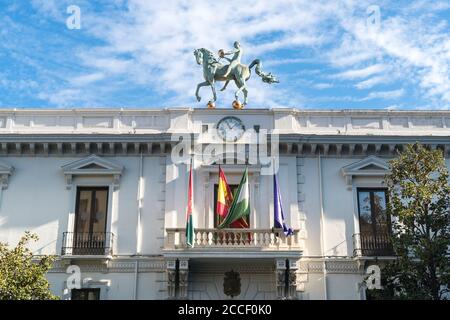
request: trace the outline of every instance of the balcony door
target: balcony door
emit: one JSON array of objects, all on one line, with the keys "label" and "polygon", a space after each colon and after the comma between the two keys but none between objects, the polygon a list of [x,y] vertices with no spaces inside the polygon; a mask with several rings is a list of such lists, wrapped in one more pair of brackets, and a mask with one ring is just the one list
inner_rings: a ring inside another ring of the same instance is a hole
[{"label": "balcony door", "polygon": [[108,207],[108,187],[78,187],[77,192],[75,219],[75,225],[73,239],[73,254],[96,255],[104,254],[105,250],[106,232],[106,226]]},{"label": "balcony door", "polygon": [[358,188],[358,200],[359,218],[361,251],[362,255],[371,256],[375,256],[392,255],[392,248],[390,240],[390,235],[391,229],[390,218],[387,214],[387,198],[386,189],[372,189]]}]

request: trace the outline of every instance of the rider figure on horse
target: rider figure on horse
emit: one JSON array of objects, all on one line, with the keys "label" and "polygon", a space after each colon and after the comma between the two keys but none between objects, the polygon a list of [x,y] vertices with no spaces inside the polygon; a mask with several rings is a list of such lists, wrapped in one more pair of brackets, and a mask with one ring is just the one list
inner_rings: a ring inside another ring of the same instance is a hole
[{"label": "rider figure on horse", "polygon": [[[235,49],[229,52],[223,52],[223,50],[219,51],[220,57],[224,58],[230,62],[224,75],[222,76],[227,77],[233,68],[239,64],[240,64],[242,55],[243,55],[243,51],[238,41],[234,41],[234,47]],[[234,56],[230,59],[225,57],[227,55],[232,55]]]}]

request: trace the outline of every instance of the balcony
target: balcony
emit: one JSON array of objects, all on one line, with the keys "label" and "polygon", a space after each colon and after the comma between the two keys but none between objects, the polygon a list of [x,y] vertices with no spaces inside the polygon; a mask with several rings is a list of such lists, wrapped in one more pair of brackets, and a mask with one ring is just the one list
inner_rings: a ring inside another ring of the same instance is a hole
[{"label": "balcony", "polygon": [[[285,236],[281,229],[199,229],[194,229],[194,248],[199,249],[248,249],[252,249],[260,251],[264,250],[271,251],[269,250],[277,251],[279,250],[288,251],[292,250],[297,251],[301,251],[301,247],[297,229],[292,236]],[[183,249],[187,249],[185,234],[185,228],[166,228],[167,235],[165,243],[165,249],[170,250]]]},{"label": "balcony", "polygon": [[110,232],[77,233],[73,232],[63,232],[63,244],[61,254],[63,256],[86,256],[103,257],[112,256],[113,252],[112,253],[114,234]]},{"label": "balcony", "polygon": [[358,234],[353,234],[354,256],[368,256],[366,257],[393,256],[394,254],[393,247],[390,239],[390,235],[387,233],[378,234],[374,235],[370,234]]}]

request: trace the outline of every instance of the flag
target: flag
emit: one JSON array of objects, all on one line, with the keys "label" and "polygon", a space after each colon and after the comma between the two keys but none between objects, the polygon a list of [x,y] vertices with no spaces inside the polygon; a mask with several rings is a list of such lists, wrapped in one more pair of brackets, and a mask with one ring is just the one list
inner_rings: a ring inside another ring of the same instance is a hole
[{"label": "flag", "polygon": [[188,246],[193,247],[194,245],[194,237],[193,216],[192,217],[193,209],[193,182],[192,163],[192,159],[191,159],[189,175],[188,190],[188,200],[186,218],[186,243]]},{"label": "flag", "polygon": [[[233,195],[227,181],[225,174],[219,165],[219,180],[217,194],[217,198],[216,213],[218,217],[218,225],[220,225],[227,215],[232,204],[233,199]],[[230,223],[230,227],[235,228],[248,228],[248,224],[244,217]]]},{"label": "flag", "polygon": [[249,199],[249,193],[248,174],[247,167],[241,179],[239,186],[234,195],[232,203],[228,213],[225,218],[219,226],[219,228],[223,228],[228,227],[234,222],[242,218],[244,218],[250,214]]},{"label": "flag", "polygon": [[224,173],[221,167],[219,165],[219,179],[217,195],[217,200],[216,213],[218,216],[218,220],[219,224],[224,220],[227,215],[230,208],[233,200],[233,196],[230,188],[228,184]]},{"label": "flag", "polygon": [[284,214],[282,204],[281,195],[279,190],[278,185],[276,174],[273,175],[274,179],[274,228],[282,229],[286,236],[293,235],[293,230],[290,228],[286,226],[284,219]]}]

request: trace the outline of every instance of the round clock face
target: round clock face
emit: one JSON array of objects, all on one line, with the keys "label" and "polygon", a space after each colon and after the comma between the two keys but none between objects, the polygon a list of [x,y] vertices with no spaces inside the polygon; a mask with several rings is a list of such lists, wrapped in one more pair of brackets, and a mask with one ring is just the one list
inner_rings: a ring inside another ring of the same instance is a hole
[{"label": "round clock face", "polygon": [[241,138],[244,133],[245,128],[241,120],[235,117],[225,117],[217,123],[217,128],[218,134],[224,141],[229,142],[234,142]]}]

